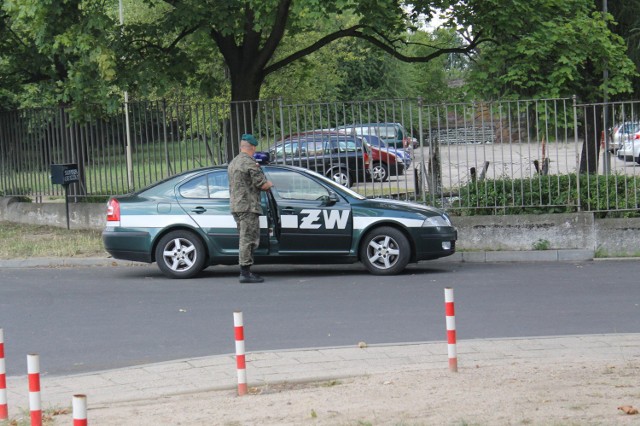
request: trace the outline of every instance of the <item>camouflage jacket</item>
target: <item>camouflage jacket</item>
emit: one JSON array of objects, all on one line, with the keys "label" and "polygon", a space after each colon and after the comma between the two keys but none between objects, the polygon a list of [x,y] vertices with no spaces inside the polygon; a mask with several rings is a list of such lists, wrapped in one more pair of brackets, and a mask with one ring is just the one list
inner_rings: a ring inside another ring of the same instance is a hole
[{"label": "camouflage jacket", "polygon": [[250,212],[262,214],[262,209],[260,203],[260,196],[261,188],[268,180],[254,158],[242,152],[229,163],[228,170],[230,194],[230,209],[232,213]]}]

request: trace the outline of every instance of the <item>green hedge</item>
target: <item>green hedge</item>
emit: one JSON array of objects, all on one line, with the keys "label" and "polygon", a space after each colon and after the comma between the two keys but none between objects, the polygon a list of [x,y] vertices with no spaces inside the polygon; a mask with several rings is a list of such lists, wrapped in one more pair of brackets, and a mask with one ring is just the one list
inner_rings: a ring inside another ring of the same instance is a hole
[{"label": "green hedge", "polygon": [[578,204],[582,211],[592,211],[597,212],[598,217],[640,217],[640,177],[617,175],[601,176],[580,174],[580,197],[578,197],[578,177],[575,173],[568,175],[556,175],[540,176],[524,179],[500,179],[471,182],[460,188],[459,197],[452,205],[452,213],[463,215],[517,214],[530,213],[561,213],[578,211]]}]

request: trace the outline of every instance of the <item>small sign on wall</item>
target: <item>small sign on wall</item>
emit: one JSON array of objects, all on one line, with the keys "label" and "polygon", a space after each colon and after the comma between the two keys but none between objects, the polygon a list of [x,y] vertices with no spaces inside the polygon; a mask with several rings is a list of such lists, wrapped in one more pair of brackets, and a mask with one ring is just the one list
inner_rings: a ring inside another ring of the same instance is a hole
[{"label": "small sign on wall", "polygon": [[51,180],[52,184],[56,184],[67,185],[71,183],[79,182],[79,170],[77,164],[71,163],[65,164],[51,164]]},{"label": "small sign on wall", "polygon": [[79,182],[80,179],[78,165],[74,163],[68,163],[66,164],[51,164],[51,180],[52,184],[58,184],[63,185],[65,192],[65,202],[67,225],[67,229],[70,229],[69,209],[68,190],[68,185],[74,183]]}]

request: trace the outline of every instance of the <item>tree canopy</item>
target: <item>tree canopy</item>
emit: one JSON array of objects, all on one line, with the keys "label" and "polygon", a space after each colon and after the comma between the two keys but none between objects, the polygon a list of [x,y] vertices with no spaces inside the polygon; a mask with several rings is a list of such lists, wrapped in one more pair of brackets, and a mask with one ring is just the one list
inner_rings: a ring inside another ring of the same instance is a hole
[{"label": "tree canopy", "polygon": [[100,3],[77,0],[0,0],[0,100],[4,106],[15,104],[20,96],[20,106],[36,106],[53,103],[70,104],[82,99],[88,105],[92,103],[104,104],[112,89],[109,84],[117,78],[114,65],[116,60],[109,44],[113,39],[112,33],[113,23]]},{"label": "tree canopy", "polygon": [[[566,96],[577,93],[586,99],[597,99],[602,90],[602,71],[611,63],[607,90],[610,95],[630,92],[635,67],[627,55],[626,41],[610,29],[617,27],[611,14],[603,17],[593,0],[184,0],[123,0],[126,24],[119,26],[118,0],[0,0],[0,106],[25,106],[51,103],[117,106],[123,89],[139,98],[175,96],[229,99],[235,101],[255,100],[263,96],[277,96],[294,89],[303,98],[336,99],[368,95],[442,97],[441,101],[456,96],[446,85],[447,77],[469,82],[461,93],[489,97],[541,97]],[[438,16],[443,28],[434,32],[428,26]]]},{"label": "tree canopy", "polygon": [[484,45],[471,74],[470,79],[478,95],[486,97],[527,97],[550,98],[570,96],[576,94],[584,101],[602,101],[605,90],[602,77],[605,69],[609,69],[609,78],[606,89],[608,95],[631,92],[631,78],[635,73],[635,66],[627,55],[624,39],[609,30],[608,25],[614,26],[612,15],[608,14],[604,18],[593,2],[582,0],[531,0],[514,4],[516,10],[506,10],[494,1],[479,2],[478,16],[483,27],[491,33],[492,43]]},{"label": "tree canopy", "polygon": [[[420,16],[431,16],[434,2],[416,1],[400,3],[396,0],[339,0],[307,1],[277,0],[230,1],[158,0],[147,3],[153,8],[168,4],[172,7],[157,21],[135,27],[127,27],[135,47],[142,56],[180,50],[182,41],[199,32],[204,32],[223,58],[229,74],[231,101],[259,99],[261,86],[267,77],[298,61],[342,39],[358,39],[366,41],[372,48],[379,49],[401,60],[408,62],[425,62],[450,53],[470,53],[481,40],[479,36],[457,46],[436,46],[425,56],[419,58],[406,55],[402,48],[407,45],[407,30],[415,30]],[[172,34],[173,38],[160,42],[159,34]],[[332,51],[324,50],[326,56],[334,55]]]}]

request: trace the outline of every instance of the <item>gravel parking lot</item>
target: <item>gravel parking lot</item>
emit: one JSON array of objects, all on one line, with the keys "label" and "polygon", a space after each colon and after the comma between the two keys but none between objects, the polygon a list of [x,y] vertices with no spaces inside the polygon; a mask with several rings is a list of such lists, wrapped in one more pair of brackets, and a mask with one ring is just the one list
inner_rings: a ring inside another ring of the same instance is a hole
[{"label": "gravel parking lot", "polygon": [[[482,176],[484,165],[488,162],[485,177],[489,179],[506,178],[532,178],[537,174],[534,161],[538,160],[541,168],[543,158],[549,158],[549,175],[575,173],[579,166],[582,143],[567,142],[542,144],[538,142],[504,144],[500,143],[488,144],[463,144],[441,145],[440,152],[443,188],[455,189],[471,181],[471,168],[476,168],[476,177]],[[392,176],[388,182],[367,182],[356,187],[364,193],[364,188],[374,188],[397,187],[412,192],[414,188],[414,170],[424,164],[424,169],[428,171],[428,147],[414,149],[414,159],[410,168],[401,176]],[[632,176],[640,176],[640,165],[634,162],[624,162],[609,154],[609,173]],[[605,155],[601,155],[598,172],[605,173]]]}]

